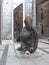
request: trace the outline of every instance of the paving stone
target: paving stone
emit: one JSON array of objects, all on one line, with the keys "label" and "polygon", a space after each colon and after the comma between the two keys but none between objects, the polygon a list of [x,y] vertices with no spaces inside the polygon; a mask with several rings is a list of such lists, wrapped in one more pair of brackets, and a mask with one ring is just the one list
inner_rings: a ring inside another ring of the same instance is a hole
[{"label": "paving stone", "polygon": [[7,59],[6,65],[21,65],[21,63],[18,58],[15,57],[17,56],[8,56]]},{"label": "paving stone", "polygon": [[43,48],[49,48],[49,45],[47,44],[46,44],[39,42],[38,45],[38,47]]},{"label": "paving stone", "polygon": [[[15,50],[19,47],[20,47],[21,44],[19,43],[20,44],[16,44],[12,45],[14,44],[10,45],[9,44],[8,51],[8,52],[6,60],[6,65],[49,65],[49,54],[47,54],[47,53],[43,51],[38,48],[36,51],[37,52],[32,53],[34,54],[28,55],[23,55],[22,53],[18,52]],[[49,51],[49,50],[44,48],[44,49]],[[18,53],[20,57],[17,56]],[[1,54],[2,56],[2,52],[0,52]],[[43,47],[42,44],[41,47]],[[16,53],[14,52],[16,51]]]},{"label": "paving stone", "polygon": [[8,56],[15,56],[15,54],[14,50],[13,45],[9,45],[8,52]]},{"label": "paving stone", "polygon": [[33,62],[33,61],[26,60],[28,61],[24,60],[20,62],[22,63],[20,64],[25,65],[35,65]]},{"label": "paving stone", "polygon": [[4,51],[0,51],[0,61],[3,53],[3,52]]},{"label": "paving stone", "polygon": [[49,63],[44,61],[44,60],[40,58],[40,59],[35,60],[34,63],[37,65],[49,65]]},{"label": "paving stone", "polygon": [[1,58],[0,61],[0,65],[6,65],[7,56],[8,50],[8,45],[6,45]]},{"label": "paving stone", "polygon": [[3,51],[5,49],[5,45],[0,45],[0,51]]},{"label": "paving stone", "polygon": [[42,57],[45,62],[49,63],[49,54],[46,55]]}]

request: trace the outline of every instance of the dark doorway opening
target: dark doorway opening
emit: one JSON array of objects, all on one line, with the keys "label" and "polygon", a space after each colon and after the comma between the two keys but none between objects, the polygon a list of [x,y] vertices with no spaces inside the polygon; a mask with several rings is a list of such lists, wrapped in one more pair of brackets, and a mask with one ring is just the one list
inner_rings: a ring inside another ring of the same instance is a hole
[{"label": "dark doorway opening", "polygon": [[43,26],[42,24],[41,30],[41,34],[44,34]]}]

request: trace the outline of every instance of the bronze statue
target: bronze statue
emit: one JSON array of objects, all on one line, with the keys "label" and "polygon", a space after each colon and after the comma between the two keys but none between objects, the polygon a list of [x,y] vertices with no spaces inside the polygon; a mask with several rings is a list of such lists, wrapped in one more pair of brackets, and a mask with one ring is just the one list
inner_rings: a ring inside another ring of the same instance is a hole
[{"label": "bronze statue", "polygon": [[38,37],[37,32],[33,29],[31,23],[32,25],[32,21],[30,17],[28,16],[27,16],[24,22],[25,24],[25,26],[22,30],[20,34],[21,45],[21,49],[23,49],[26,53],[27,49],[30,53],[32,53],[37,49],[38,41]]}]

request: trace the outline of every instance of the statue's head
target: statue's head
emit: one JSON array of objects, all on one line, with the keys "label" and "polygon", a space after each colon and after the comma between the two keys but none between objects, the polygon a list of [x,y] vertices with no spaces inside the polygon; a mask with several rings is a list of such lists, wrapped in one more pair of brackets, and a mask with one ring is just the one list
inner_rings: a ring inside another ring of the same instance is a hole
[{"label": "statue's head", "polygon": [[27,16],[24,22],[27,28],[30,29],[31,29],[32,19],[28,16]]}]

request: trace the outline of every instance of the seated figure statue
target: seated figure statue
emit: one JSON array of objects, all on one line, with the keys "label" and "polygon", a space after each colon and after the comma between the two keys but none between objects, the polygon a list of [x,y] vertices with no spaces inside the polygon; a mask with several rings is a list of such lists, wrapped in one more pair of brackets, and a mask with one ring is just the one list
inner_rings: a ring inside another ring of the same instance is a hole
[{"label": "seated figure statue", "polygon": [[38,38],[37,31],[35,31],[32,27],[32,21],[30,17],[28,16],[27,16],[24,22],[25,24],[25,26],[22,30],[20,34],[21,46],[21,50],[26,51],[24,52],[29,51],[31,53],[33,53],[37,48],[38,42]]}]

